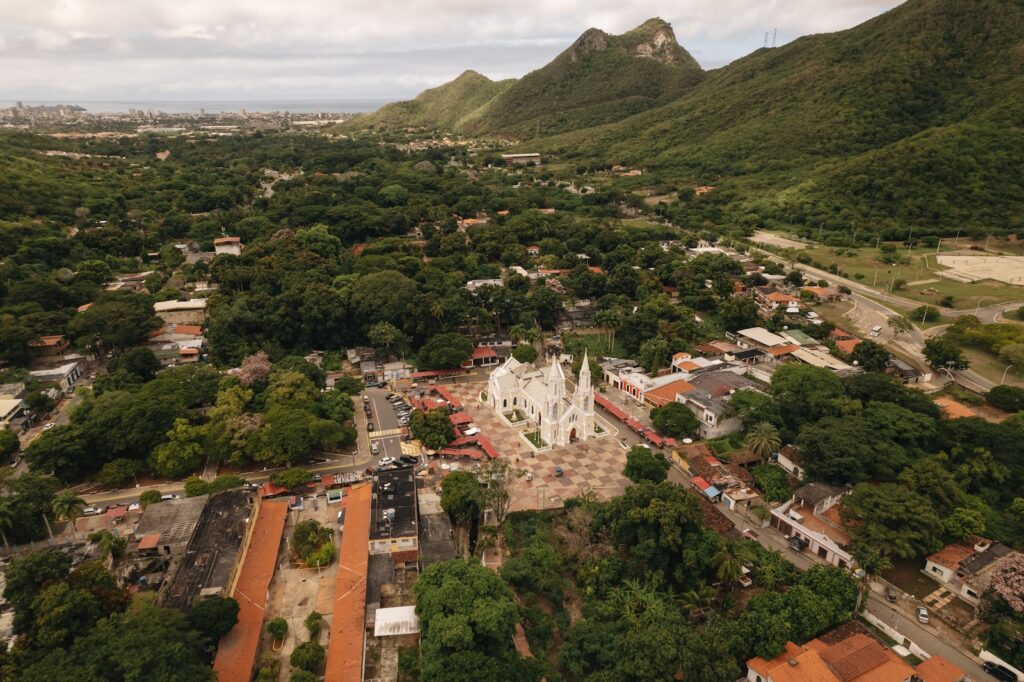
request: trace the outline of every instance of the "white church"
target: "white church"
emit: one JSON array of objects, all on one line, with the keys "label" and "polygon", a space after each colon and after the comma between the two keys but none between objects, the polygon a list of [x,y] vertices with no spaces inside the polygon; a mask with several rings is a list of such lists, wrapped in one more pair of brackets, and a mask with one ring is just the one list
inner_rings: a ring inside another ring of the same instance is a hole
[{"label": "white church", "polygon": [[553,361],[545,372],[530,363],[522,363],[511,357],[489,376],[488,403],[501,417],[517,409],[527,422],[539,426],[540,436],[546,445],[556,447],[591,438],[595,435],[594,401],[588,357],[585,352],[582,363],[577,388],[571,397],[566,395],[565,376],[558,362]]}]

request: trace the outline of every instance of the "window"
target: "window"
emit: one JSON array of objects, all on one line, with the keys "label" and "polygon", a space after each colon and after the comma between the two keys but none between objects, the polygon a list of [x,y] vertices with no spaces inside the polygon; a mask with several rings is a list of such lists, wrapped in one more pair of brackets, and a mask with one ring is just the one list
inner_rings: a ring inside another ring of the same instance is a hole
[{"label": "window", "polygon": [[502,407],[507,409],[508,403],[507,399],[503,399],[502,403]]},{"label": "window", "polygon": [[943,574],[943,571],[938,567],[933,565],[931,568],[932,572],[936,574],[941,575]]},{"label": "window", "polygon": [[517,397],[514,397],[513,400],[513,406],[516,406],[517,404]]}]

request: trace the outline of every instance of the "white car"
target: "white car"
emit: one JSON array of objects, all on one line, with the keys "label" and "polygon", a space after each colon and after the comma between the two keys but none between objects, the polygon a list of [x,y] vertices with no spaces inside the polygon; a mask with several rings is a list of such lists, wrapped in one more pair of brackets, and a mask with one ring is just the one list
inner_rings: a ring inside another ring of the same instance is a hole
[{"label": "white car", "polygon": [[372,443],[371,446],[371,453],[374,455],[379,454],[379,447],[377,443]]},{"label": "white car", "polygon": [[138,502],[133,502],[135,503],[131,503],[128,507],[129,512],[133,511],[137,511],[141,508],[141,504]]},{"label": "white car", "polygon": [[55,424],[51,422],[52,423],[47,423],[43,428],[44,432],[45,431],[49,430],[55,427]]},{"label": "white car", "polygon": [[104,511],[103,509],[96,507],[90,506],[82,509],[82,516],[93,516],[98,515],[103,513]]},{"label": "white car", "polygon": [[380,459],[378,464],[381,466],[387,466],[391,465],[395,463],[395,458],[388,456]]}]

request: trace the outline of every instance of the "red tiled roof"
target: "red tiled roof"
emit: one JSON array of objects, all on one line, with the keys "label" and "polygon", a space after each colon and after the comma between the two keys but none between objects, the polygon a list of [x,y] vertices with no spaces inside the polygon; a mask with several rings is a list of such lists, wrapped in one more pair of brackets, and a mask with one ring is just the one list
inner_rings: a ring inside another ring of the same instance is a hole
[{"label": "red tiled roof", "polygon": [[363,670],[363,643],[365,619],[366,582],[368,563],[372,486],[367,483],[349,489],[344,532],[339,553],[339,565],[335,586],[335,597],[327,655],[325,679],[338,682],[360,682]]},{"label": "red tiled roof", "polygon": [[836,341],[836,348],[841,352],[848,355],[852,353],[857,346],[863,341],[857,338],[853,338],[851,339],[843,339]]},{"label": "red tiled roof", "polygon": [[457,426],[472,423],[473,419],[471,416],[465,413],[454,413],[449,416],[449,419],[453,425]]},{"label": "red tiled roof", "polygon": [[241,241],[240,237],[229,236],[227,237],[218,238],[213,241],[214,246],[215,245],[238,243]]},{"label": "red tiled roof", "polygon": [[924,682],[959,682],[965,675],[964,671],[941,656],[936,655],[917,665],[915,669],[916,675]]},{"label": "red tiled roof", "polygon": [[137,548],[139,550],[143,550],[154,549],[158,546],[161,534],[157,532],[153,532],[145,535],[140,541]]},{"label": "red tiled roof", "polygon": [[974,554],[974,548],[965,544],[955,543],[946,546],[939,551],[927,557],[927,560],[953,570],[957,570],[961,562]]},{"label": "red tiled roof", "polygon": [[93,302],[89,302],[89,303],[84,304],[76,308],[77,312],[84,312],[91,308],[94,304]]},{"label": "red tiled roof", "polygon": [[467,370],[463,368],[457,368],[453,369],[432,370],[414,372],[409,376],[413,379],[420,379],[447,376],[465,373]]},{"label": "red tiled roof", "polygon": [[769,349],[769,353],[776,357],[780,357],[784,355],[787,355],[799,349],[799,345],[792,344],[775,347]]},{"label": "red tiled roof", "polygon": [[774,292],[769,294],[765,297],[768,301],[781,303],[798,302],[799,299],[791,295],[778,292]]},{"label": "red tiled roof", "polygon": [[472,356],[473,360],[497,357],[496,351],[492,347],[479,346],[474,349]]},{"label": "red tiled roof", "polygon": [[[244,551],[243,562],[231,595],[239,604],[238,622],[232,630],[220,640],[213,668],[219,682],[250,682],[262,634],[268,589],[273,576],[288,509],[285,500],[261,501],[249,539]],[[368,549],[368,539],[364,544]]]}]

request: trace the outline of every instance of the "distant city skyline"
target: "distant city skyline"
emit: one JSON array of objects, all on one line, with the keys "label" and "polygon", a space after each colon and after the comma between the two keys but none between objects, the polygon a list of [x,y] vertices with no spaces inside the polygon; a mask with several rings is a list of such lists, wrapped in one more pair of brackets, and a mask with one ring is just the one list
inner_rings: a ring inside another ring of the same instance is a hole
[{"label": "distant city skyline", "polygon": [[296,3],[277,0],[182,0],[172,3],[143,0],[125,4],[90,0],[43,0],[31,3],[0,0],[0,100],[27,102],[214,102],[295,101],[375,104],[409,97],[472,68],[493,79],[518,77],[547,63],[590,26],[619,34],[656,15],[671,23],[679,41],[706,69],[720,67],[762,46],[765,33],[776,31],[779,46],[803,35],[847,29],[901,3],[893,0],[720,0],[715,3],[693,0],[664,3],[642,0],[625,3],[609,0],[527,0],[513,4],[489,0],[401,0],[393,3],[311,0]]}]

